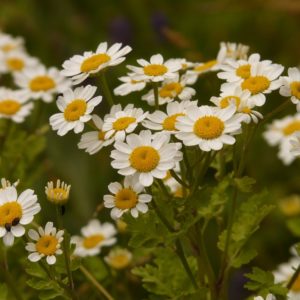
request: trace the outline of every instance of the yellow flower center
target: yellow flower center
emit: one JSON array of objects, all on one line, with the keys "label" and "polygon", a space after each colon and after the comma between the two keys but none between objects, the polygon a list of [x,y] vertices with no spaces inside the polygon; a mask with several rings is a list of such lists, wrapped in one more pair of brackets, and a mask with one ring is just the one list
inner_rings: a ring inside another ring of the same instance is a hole
[{"label": "yellow flower center", "polygon": [[297,131],[300,131],[300,121],[296,120],[297,121],[293,121],[284,128],[283,131],[284,135],[286,135],[287,136],[292,134]]},{"label": "yellow flower center", "polygon": [[45,236],[40,237],[36,244],[36,248],[37,252],[46,256],[50,256],[55,254],[56,250],[57,250],[58,240],[55,236],[47,235],[43,235]]},{"label": "yellow flower center", "polygon": [[217,60],[212,60],[210,61],[209,61],[194,68],[195,71],[200,72],[206,71],[210,69],[217,64]]},{"label": "yellow flower center", "polygon": [[23,213],[21,205],[18,202],[14,201],[13,202],[9,202],[4,204],[0,206],[0,226],[2,227],[6,225],[13,226],[18,224],[21,218]]},{"label": "yellow flower center", "polygon": [[298,196],[294,196],[284,200],[279,203],[280,208],[285,215],[290,216],[295,216],[300,214],[300,200]]},{"label": "yellow flower center", "polygon": [[132,84],[136,84],[142,82],[142,80],[135,80],[131,79],[130,83]]},{"label": "yellow flower center", "polygon": [[148,65],[143,68],[144,72],[145,75],[150,76],[157,76],[164,75],[168,70],[166,66],[158,64],[151,64],[149,65]]},{"label": "yellow flower center", "polygon": [[43,91],[47,91],[54,88],[56,84],[55,84],[54,80],[50,77],[45,75],[41,76],[37,76],[31,80],[30,84],[29,85],[30,89],[35,92]]},{"label": "yellow flower center", "polygon": [[10,58],[6,60],[6,63],[9,69],[13,71],[19,71],[23,69],[25,64],[23,60],[18,58]]},{"label": "yellow flower center", "polygon": [[157,150],[150,146],[142,146],[135,148],[132,152],[129,159],[132,167],[138,171],[141,172],[149,172],[155,169],[157,166],[160,160],[160,156]]},{"label": "yellow flower center", "polygon": [[296,292],[300,292],[300,276],[299,274],[296,280],[295,280],[291,288],[292,291]]},{"label": "yellow flower center", "polygon": [[182,113],[178,113],[173,115],[172,115],[168,117],[164,120],[162,125],[164,130],[171,131],[172,131],[176,130],[175,126],[176,122],[178,116],[183,116],[186,114]]},{"label": "yellow flower center", "polygon": [[21,104],[14,100],[8,99],[0,102],[0,113],[6,115],[13,115],[19,111],[21,107]]},{"label": "yellow flower center", "polygon": [[129,209],[135,207],[137,202],[138,202],[138,197],[136,193],[136,192],[129,188],[126,188],[122,189],[116,194],[115,199],[115,206],[120,209]]},{"label": "yellow flower center", "polygon": [[13,44],[6,44],[2,46],[1,49],[3,52],[7,52],[11,51],[17,47]]},{"label": "yellow flower center", "polygon": [[122,269],[128,266],[130,262],[130,261],[129,257],[125,254],[118,254],[111,257],[109,259],[109,263],[113,268],[118,269]]},{"label": "yellow flower center", "polygon": [[227,96],[223,98],[222,98],[220,102],[220,106],[222,109],[228,107],[231,101],[234,100],[235,104],[238,109],[239,106],[241,101],[239,97],[235,96]]},{"label": "yellow flower center", "polygon": [[68,121],[76,121],[80,119],[80,117],[84,115],[86,111],[87,107],[87,102],[81,99],[76,99],[69,103],[65,109],[64,114],[64,118]]},{"label": "yellow flower center", "polygon": [[105,240],[105,237],[101,234],[96,234],[85,238],[83,242],[83,244],[84,248],[89,249],[96,247],[96,246],[104,240]]},{"label": "yellow flower center", "polygon": [[244,79],[246,79],[250,77],[251,64],[250,66],[250,64],[246,64],[241,66],[236,69],[236,75]]},{"label": "yellow flower center", "polygon": [[183,198],[183,188],[182,187],[178,187],[174,193],[174,196],[178,198]]},{"label": "yellow flower center", "polygon": [[299,81],[297,82],[292,82],[290,85],[291,92],[292,96],[294,96],[298,99],[300,99],[300,83]]},{"label": "yellow flower center", "polygon": [[166,84],[161,88],[159,92],[159,96],[162,98],[174,97],[178,95],[182,92],[183,88],[181,84],[177,82],[173,82],[173,83]]},{"label": "yellow flower center", "polygon": [[117,131],[125,130],[128,126],[136,121],[136,118],[132,117],[122,117],[118,119],[113,123],[113,129]]},{"label": "yellow flower center", "polygon": [[194,126],[194,133],[199,137],[208,140],[218,138],[222,133],[225,127],[223,121],[217,117],[213,116],[207,116],[199,118],[195,123]]},{"label": "yellow flower center", "polygon": [[171,172],[168,170],[165,177],[164,176],[163,181],[166,181],[170,179],[171,178],[172,178]]},{"label": "yellow flower center", "polygon": [[247,107],[244,107],[241,111],[242,113],[249,114],[252,112],[251,108]]},{"label": "yellow flower center", "polygon": [[98,138],[100,141],[104,141],[105,139],[105,135],[107,133],[101,130],[98,132]]},{"label": "yellow flower center", "polygon": [[249,77],[243,81],[241,86],[243,90],[248,90],[253,94],[257,94],[262,92],[269,88],[270,84],[270,83],[269,79],[264,76],[251,76]]},{"label": "yellow flower center", "polygon": [[81,65],[81,72],[90,72],[96,70],[103,64],[111,60],[111,57],[105,53],[101,53],[103,54],[96,54],[84,60],[82,64]]},{"label": "yellow flower center", "polygon": [[50,190],[49,191],[47,196],[52,199],[50,200],[55,200],[60,201],[58,200],[63,200],[67,199],[69,195],[68,191],[62,188],[54,188]]}]

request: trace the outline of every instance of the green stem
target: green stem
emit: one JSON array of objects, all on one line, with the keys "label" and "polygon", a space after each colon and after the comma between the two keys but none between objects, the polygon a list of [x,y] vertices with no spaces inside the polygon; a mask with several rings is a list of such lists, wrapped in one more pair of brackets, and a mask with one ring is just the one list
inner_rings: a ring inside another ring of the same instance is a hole
[{"label": "green stem", "polygon": [[98,292],[99,292],[101,296],[104,295],[107,300],[114,300],[114,299],[109,293],[96,279],[84,266],[80,266],[79,268],[80,270],[85,276],[94,286]]},{"label": "green stem", "polygon": [[108,85],[105,75],[104,71],[100,72],[100,80],[103,93],[109,105],[112,106],[114,105],[114,101]]},{"label": "green stem", "polygon": [[159,97],[158,88],[158,84],[159,83],[155,82],[153,84],[154,97],[155,103],[155,109],[158,110],[159,110]]},{"label": "green stem", "polygon": [[63,252],[64,256],[66,269],[69,283],[69,285],[72,291],[74,291],[74,285],[71,268],[69,245],[67,239],[67,231],[64,229],[62,216],[60,210],[61,207],[58,205],[56,205],[56,213],[58,225],[59,229],[64,230],[63,248]]},{"label": "green stem", "polygon": [[290,290],[292,288],[300,273],[300,263],[293,275],[289,281],[287,285],[287,288]]},{"label": "green stem", "polygon": [[171,169],[170,172],[172,176],[178,183],[187,188],[189,188],[189,185],[182,180],[176,173],[175,171]]}]

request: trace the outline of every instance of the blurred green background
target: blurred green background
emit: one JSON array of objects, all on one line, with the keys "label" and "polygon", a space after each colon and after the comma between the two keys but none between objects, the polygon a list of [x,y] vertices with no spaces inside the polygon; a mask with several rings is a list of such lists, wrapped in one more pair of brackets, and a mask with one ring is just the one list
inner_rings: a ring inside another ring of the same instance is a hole
[{"label": "blurred green background", "polygon": [[[5,32],[19,36],[23,36],[29,53],[40,58],[44,64],[60,68],[63,61],[73,55],[95,49],[101,41],[122,42],[131,45],[133,49],[125,63],[134,64],[136,59],[143,57],[148,59],[151,54],[161,53],[166,57],[184,57],[193,61],[200,61],[214,58],[218,51],[220,41],[240,42],[250,46],[250,51],[260,53],[262,57],[282,64],[287,67],[299,65],[300,57],[300,0],[267,0],[263,1],[219,0],[165,0],[149,1],[137,0],[84,0],[35,0],[0,0],[0,28]],[[107,185],[117,177],[116,172],[110,168],[109,149],[103,150],[95,156],[91,156],[77,149],[78,136],[69,133],[66,137],[59,137],[53,132],[48,133],[46,154],[39,159],[45,171],[34,185],[42,196],[46,180],[61,178],[72,185],[71,199],[66,217],[68,221],[68,228],[75,233],[89,219],[107,191]],[[269,147],[263,140],[260,131],[253,142],[248,167],[249,174],[258,179],[258,189],[267,187],[274,198],[274,204],[282,197],[295,193],[300,195],[300,163],[296,162],[285,168],[277,158],[277,149]],[[255,263],[271,269],[288,257],[289,247],[296,240],[286,228],[285,217],[276,209],[273,214],[267,219],[255,242],[261,253]],[[220,81],[209,75],[205,80],[196,84],[197,93],[200,103],[205,103],[212,95],[218,95]],[[118,85],[117,77],[126,73],[125,64],[109,71],[109,85],[114,88]],[[284,99],[276,92],[268,98],[268,102],[264,110],[269,111]],[[120,103],[132,102],[142,106],[140,99],[141,93],[137,93],[125,98],[117,98]],[[41,212],[46,221],[53,212],[43,198],[42,205],[47,208]],[[46,107],[45,120],[56,111],[55,103]],[[103,116],[108,110],[103,102],[96,111]],[[214,85],[205,84],[207,79],[215,81]],[[289,113],[295,113],[295,108],[291,107]],[[90,83],[97,84],[94,78]]]}]

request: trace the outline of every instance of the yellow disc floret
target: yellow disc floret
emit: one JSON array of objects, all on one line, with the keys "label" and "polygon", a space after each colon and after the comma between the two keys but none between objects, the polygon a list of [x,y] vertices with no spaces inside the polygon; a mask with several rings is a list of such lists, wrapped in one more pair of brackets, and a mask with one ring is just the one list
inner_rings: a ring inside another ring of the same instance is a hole
[{"label": "yellow disc floret", "polygon": [[172,131],[176,130],[175,125],[176,125],[176,121],[178,116],[183,116],[186,114],[182,113],[179,113],[172,115],[164,119],[163,124],[162,122],[163,129],[168,131]]},{"label": "yellow disc floret", "polygon": [[218,63],[217,62],[216,60],[212,60],[210,61],[209,61],[205,63],[195,67],[194,70],[198,72],[203,72],[209,70]]},{"label": "yellow disc floret", "polygon": [[217,117],[213,116],[206,116],[200,118],[195,122],[194,127],[194,133],[200,138],[208,140],[217,138],[222,135],[223,131],[225,127],[223,121]]},{"label": "yellow disc floret", "polygon": [[246,64],[241,66],[236,69],[236,75],[244,79],[246,79],[250,77],[251,64],[250,66],[250,64]]},{"label": "yellow disc floret", "polygon": [[180,83],[176,82],[172,82],[172,83],[165,84],[159,91],[159,96],[162,98],[171,98],[175,97],[181,93],[183,89],[182,85]]},{"label": "yellow disc floret", "polygon": [[21,107],[21,105],[20,103],[16,101],[11,99],[7,99],[0,102],[0,114],[9,115],[13,115],[19,111]]},{"label": "yellow disc floret", "polygon": [[293,96],[297,98],[298,99],[300,99],[300,81],[296,81],[298,82],[293,82],[290,84],[291,94]]},{"label": "yellow disc floret", "polygon": [[8,225],[10,226],[17,225],[22,217],[23,212],[22,209],[21,205],[17,202],[15,201],[11,201],[13,202],[8,202],[0,206],[0,226],[3,227]]},{"label": "yellow disc floret", "polygon": [[117,131],[125,130],[128,126],[136,121],[136,118],[132,117],[122,117],[113,122],[113,129]]},{"label": "yellow disc floret", "polygon": [[222,109],[228,107],[231,101],[233,101],[238,109],[239,106],[241,101],[239,97],[235,96],[227,96],[223,98],[222,98],[220,102],[220,106]]},{"label": "yellow disc floret", "polygon": [[117,254],[113,255],[115,256],[109,257],[109,265],[114,268],[117,269],[122,269],[128,266],[130,262],[131,259],[130,258],[126,253],[121,253]]},{"label": "yellow disc floret", "polygon": [[298,275],[298,276],[294,282],[291,288],[292,291],[298,293],[300,292],[300,275]]},{"label": "yellow disc floret", "polygon": [[300,131],[300,120],[297,120],[293,121],[285,127],[283,129],[283,134],[287,136],[292,134],[297,131]]},{"label": "yellow disc floret", "polygon": [[168,70],[166,66],[159,64],[151,64],[149,65],[148,65],[143,68],[144,72],[145,75],[150,76],[160,76],[165,74]]},{"label": "yellow disc floret", "polygon": [[65,109],[64,114],[65,121],[66,120],[70,122],[79,120],[81,116],[82,116],[85,114],[87,107],[87,102],[81,99],[76,99],[69,103]]},{"label": "yellow disc floret", "polygon": [[138,197],[136,193],[136,192],[129,188],[126,188],[119,190],[115,197],[115,206],[120,209],[129,209],[135,207],[138,201]]},{"label": "yellow disc floret", "polygon": [[111,60],[111,57],[108,55],[104,53],[100,54],[96,54],[84,60],[82,64],[81,65],[81,72],[89,72],[97,70],[102,64],[106,63]]},{"label": "yellow disc floret", "polygon": [[58,240],[55,236],[49,235],[45,235],[41,237],[40,238],[36,244],[36,248],[37,252],[46,256],[50,256],[55,254],[56,250],[57,250]]},{"label": "yellow disc floret", "polygon": [[270,85],[270,82],[268,78],[264,76],[250,76],[250,77],[246,79],[243,81],[241,86],[243,90],[248,90],[253,94],[257,94],[262,92],[268,89]]},{"label": "yellow disc floret", "polygon": [[54,81],[51,77],[44,75],[42,76],[37,76],[30,81],[29,86],[31,90],[35,92],[46,91],[53,89],[56,85]]},{"label": "yellow disc floret", "polygon": [[83,241],[83,244],[84,248],[89,249],[91,249],[95,247],[102,242],[106,238],[101,234],[96,234],[85,238]]},{"label": "yellow disc floret", "polygon": [[11,70],[14,71],[20,71],[24,68],[24,64],[25,65],[23,60],[19,58],[10,58],[6,60],[7,67]]},{"label": "yellow disc floret", "polygon": [[104,141],[105,139],[105,135],[107,133],[101,130],[98,132],[98,138],[100,141]]},{"label": "yellow disc floret", "polygon": [[135,169],[140,172],[149,172],[155,169],[157,166],[160,160],[160,156],[157,150],[150,146],[141,146],[136,148],[132,151],[132,152],[129,159],[130,161],[131,166]]}]

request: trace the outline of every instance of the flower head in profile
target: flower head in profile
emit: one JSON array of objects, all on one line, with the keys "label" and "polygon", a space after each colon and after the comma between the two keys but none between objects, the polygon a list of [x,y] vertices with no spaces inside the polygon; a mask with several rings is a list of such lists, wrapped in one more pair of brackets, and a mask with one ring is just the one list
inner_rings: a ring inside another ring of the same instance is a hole
[{"label": "flower head in profile", "polygon": [[120,104],[112,106],[109,114],[105,115],[104,120],[103,129],[106,133],[106,138],[109,138],[113,137],[116,141],[121,140],[119,141],[124,141],[126,134],[132,133],[136,128],[140,122],[142,122],[147,115],[141,108],[135,108],[132,104],[128,104],[123,110]]},{"label": "flower head in profile", "polygon": [[113,168],[118,169],[118,173],[125,176],[130,175],[135,175],[136,180],[145,186],[150,186],[155,178],[163,179],[166,175],[168,170],[174,168],[176,162],[182,160],[182,154],[179,150],[182,144],[178,143],[170,143],[170,135],[160,134],[152,135],[149,130],[144,130],[137,134],[131,134],[126,137],[126,142],[117,141],[114,145],[116,149],[111,152],[111,157],[114,159],[111,164],[112,164]]},{"label": "flower head in profile", "polygon": [[6,54],[12,51],[14,51],[18,50],[23,51],[24,49],[24,41],[22,37],[14,37],[8,34],[4,33],[0,33],[0,52],[3,52],[1,53]]},{"label": "flower head in profile", "polygon": [[14,122],[18,123],[22,123],[25,119],[31,112],[33,108],[33,103],[28,101],[28,97],[20,90],[12,90],[4,88],[0,88],[0,119],[2,118],[6,119],[10,119]]},{"label": "flower head in profile", "polygon": [[226,49],[226,54],[226,58],[229,58],[233,60],[242,59],[247,59],[247,55],[249,50],[249,46],[241,44],[241,43],[222,42],[220,44],[220,49],[223,51],[221,52],[225,52],[224,49]]},{"label": "flower head in profile", "polygon": [[88,85],[83,87],[79,87],[74,90],[70,89],[66,90],[63,95],[58,97],[56,104],[60,112],[55,114],[50,117],[50,124],[53,130],[57,131],[57,134],[61,136],[72,130],[76,133],[82,132],[84,128],[84,124],[92,118],[91,114],[94,109],[102,100],[102,96],[98,96],[94,97],[97,88],[90,85]]},{"label": "flower head in profile", "polygon": [[122,43],[115,43],[109,48],[107,42],[104,42],[99,44],[95,52],[91,51],[84,52],[83,55],[75,55],[63,63],[63,69],[61,72],[61,74],[67,77],[71,77],[74,84],[78,84],[82,82],[91,75],[97,73],[106,68],[117,65],[121,63],[125,60],[125,55],[129,53],[132,49],[128,46],[122,47]]},{"label": "flower head in profile", "polygon": [[59,73],[58,69],[52,67],[48,69],[41,65],[34,68],[26,69],[21,72],[14,74],[15,80],[16,85],[30,98],[36,99],[40,99],[47,103],[52,102],[56,94],[64,92],[68,88],[70,87],[70,82],[64,77]]},{"label": "flower head in profile", "polygon": [[89,221],[87,225],[81,229],[82,236],[73,236],[71,240],[76,246],[74,253],[74,255],[82,257],[93,256],[99,254],[103,246],[110,246],[116,243],[116,239],[115,236],[117,232],[114,226],[110,223],[105,223],[101,224],[99,220],[94,219]]},{"label": "flower head in profile", "polygon": [[177,118],[176,128],[178,129],[178,133],[176,133],[176,137],[181,140],[187,146],[191,146],[198,145],[202,151],[221,150],[224,144],[231,145],[235,143],[235,139],[233,136],[240,130],[243,117],[238,115],[235,115],[236,109],[235,105],[229,105],[227,108],[221,109],[217,107],[203,106],[197,108],[193,107],[187,108],[185,116],[181,116]]},{"label": "flower head in profile", "polygon": [[120,248],[111,249],[107,256],[104,257],[105,262],[111,267],[115,269],[120,270],[125,268],[129,266],[132,260],[132,254],[129,250]]},{"label": "flower head in profile", "polygon": [[104,195],[104,206],[108,208],[112,208],[111,212],[111,216],[113,219],[117,219],[121,217],[125,213],[129,211],[134,218],[138,217],[139,212],[144,213],[148,211],[147,203],[151,202],[152,196],[144,193],[144,187],[138,181],[134,180],[134,176],[127,176],[124,180],[124,185],[117,182],[109,184],[108,189],[112,193],[108,195]]},{"label": "flower head in profile", "polygon": [[79,144],[78,142],[78,147],[79,149],[83,149],[88,153],[91,155],[95,154],[103,148],[113,143],[114,141],[114,137],[107,138],[105,130],[104,132],[103,130],[103,120],[98,116],[94,114],[92,117],[93,124],[94,124],[97,130],[87,132],[82,135]]},{"label": "flower head in profile", "polygon": [[12,186],[16,187],[19,183],[19,180],[12,184],[11,183],[10,181],[4,178],[1,178],[1,182],[0,180],[1,185],[0,190],[5,189]]},{"label": "flower head in profile", "polygon": [[62,181],[62,182],[58,179],[55,186],[53,181],[48,182],[46,187],[45,188],[45,192],[48,200],[54,204],[63,205],[68,202],[71,185],[67,185],[66,183]]},{"label": "flower head in profile", "polygon": [[2,238],[5,245],[9,246],[13,245],[15,237],[19,237],[24,235],[25,231],[24,225],[31,223],[34,217],[41,209],[40,205],[37,201],[37,196],[35,195],[33,190],[29,189],[25,190],[18,196],[15,186],[8,186],[5,188],[0,190],[0,237]]},{"label": "flower head in profile", "polygon": [[300,196],[295,194],[284,198],[279,201],[279,207],[283,214],[289,217],[298,216],[300,215]]},{"label": "flower head in profile", "polygon": [[138,59],[137,61],[140,67],[132,66],[126,66],[133,72],[132,77],[134,80],[138,80],[156,82],[164,81],[166,79],[171,79],[177,77],[177,72],[181,67],[180,63],[172,61],[168,61],[164,62],[163,55],[159,54],[152,55],[149,62],[143,59]]},{"label": "flower head in profile", "polygon": [[64,230],[58,230],[54,227],[52,222],[48,222],[44,228],[40,227],[39,226],[38,231],[30,229],[28,233],[29,237],[33,242],[28,242],[25,248],[29,253],[28,259],[33,262],[39,261],[43,258],[46,258],[46,262],[50,265],[55,264],[57,255],[61,255],[63,252],[61,249],[61,244],[63,240]]},{"label": "flower head in profile", "polygon": [[146,82],[142,80],[134,80],[133,77],[134,73],[129,73],[127,74],[129,75],[120,77],[119,80],[123,83],[114,89],[114,94],[117,95],[124,96],[136,91],[140,91],[144,89],[146,85]]}]

